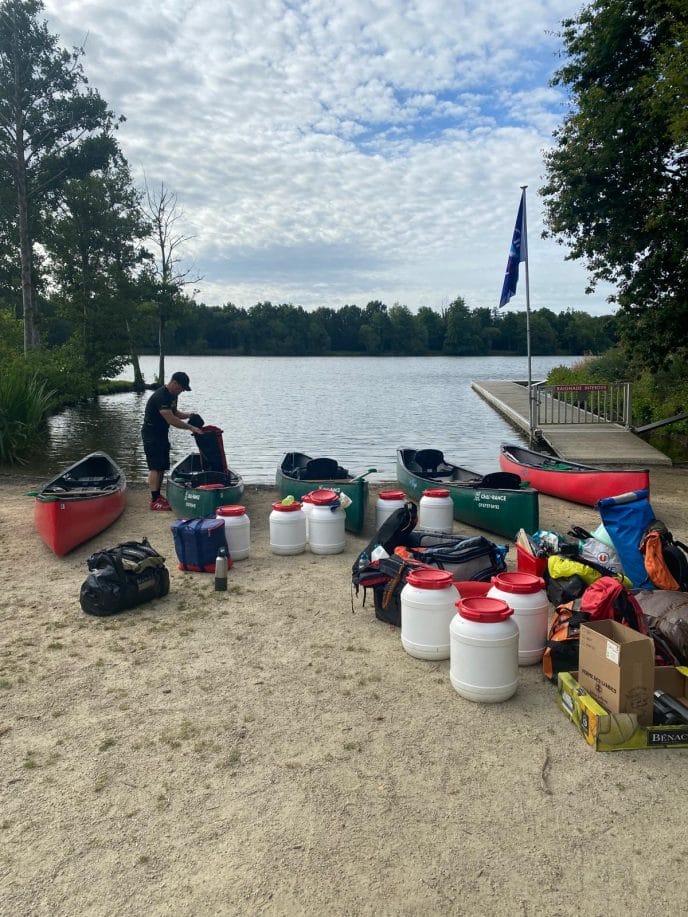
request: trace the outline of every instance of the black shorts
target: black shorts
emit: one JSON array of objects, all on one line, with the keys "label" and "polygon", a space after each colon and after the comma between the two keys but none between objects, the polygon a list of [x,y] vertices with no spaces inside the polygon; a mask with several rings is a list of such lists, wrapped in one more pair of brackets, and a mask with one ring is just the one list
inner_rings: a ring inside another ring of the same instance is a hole
[{"label": "black shorts", "polygon": [[144,450],[149,470],[158,471],[164,471],[170,469],[170,444],[168,440],[157,439],[155,440],[143,441]]}]

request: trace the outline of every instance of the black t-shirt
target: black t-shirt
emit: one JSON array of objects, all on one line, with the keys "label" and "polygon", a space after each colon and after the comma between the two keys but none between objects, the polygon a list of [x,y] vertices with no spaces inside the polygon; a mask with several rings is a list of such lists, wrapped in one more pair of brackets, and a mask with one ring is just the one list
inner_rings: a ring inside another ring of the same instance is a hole
[{"label": "black t-shirt", "polygon": [[177,398],[168,390],[165,385],[154,391],[146,403],[142,433],[144,440],[152,440],[167,437],[169,425],[160,413],[160,409],[169,409],[175,412],[177,407]]}]

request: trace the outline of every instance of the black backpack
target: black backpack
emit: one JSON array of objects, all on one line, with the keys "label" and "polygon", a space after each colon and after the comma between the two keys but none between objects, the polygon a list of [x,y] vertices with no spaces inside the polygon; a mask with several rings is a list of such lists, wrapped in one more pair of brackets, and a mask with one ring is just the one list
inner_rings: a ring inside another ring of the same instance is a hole
[{"label": "black backpack", "polygon": [[80,603],[84,612],[97,616],[109,616],[167,594],[169,590],[169,573],[164,563],[165,559],[144,538],[142,542],[125,542],[113,548],[96,552],[87,561],[89,573],[81,587]]},{"label": "black backpack", "polygon": [[[410,566],[394,556],[394,548],[407,544],[410,534],[417,524],[418,510],[416,504],[409,501],[404,505],[391,513],[378,529],[375,536],[360,553],[352,565],[352,587],[358,597],[359,588],[363,587],[363,602],[364,606],[368,588],[373,589],[376,615],[380,619],[400,626],[400,611],[396,586],[402,587],[405,581],[401,579]],[[386,566],[383,570],[381,561],[371,562],[371,555],[374,548],[379,545],[384,548],[389,557],[385,559]],[[353,590],[352,592],[352,611],[353,609]]]},{"label": "black backpack", "polygon": [[[359,557],[370,559],[374,548],[379,545],[391,556],[396,548],[409,543],[410,533],[416,528],[418,517],[418,509],[415,503],[408,501],[389,515],[379,528],[374,537],[362,551]],[[358,567],[358,558],[351,571],[355,574]]]}]

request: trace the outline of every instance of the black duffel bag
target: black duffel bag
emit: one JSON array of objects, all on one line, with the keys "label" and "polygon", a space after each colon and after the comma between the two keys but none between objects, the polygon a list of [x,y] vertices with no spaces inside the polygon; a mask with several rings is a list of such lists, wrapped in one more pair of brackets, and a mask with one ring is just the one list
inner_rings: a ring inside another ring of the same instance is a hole
[{"label": "black duffel bag", "polygon": [[455,581],[489,581],[491,577],[506,570],[506,556],[509,546],[496,544],[483,536],[468,536],[457,534],[450,534],[433,530],[415,528],[408,536],[406,544],[413,558],[425,564],[451,572]]},{"label": "black duffel bag", "polygon": [[113,548],[96,552],[87,561],[89,573],[81,587],[80,604],[84,612],[98,616],[110,616],[167,594],[169,590],[169,573],[164,563],[165,559],[144,538],[142,542],[125,542]]}]

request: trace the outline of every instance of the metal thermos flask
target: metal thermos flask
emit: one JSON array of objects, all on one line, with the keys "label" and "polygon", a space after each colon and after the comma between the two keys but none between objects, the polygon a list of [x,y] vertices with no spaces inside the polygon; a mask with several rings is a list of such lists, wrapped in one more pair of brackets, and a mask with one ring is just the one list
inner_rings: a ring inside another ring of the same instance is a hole
[{"label": "metal thermos flask", "polygon": [[220,548],[217,555],[215,565],[215,582],[214,580],[215,591],[227,591],[227,581],[228,565],[226,549],[224,548]]}]

